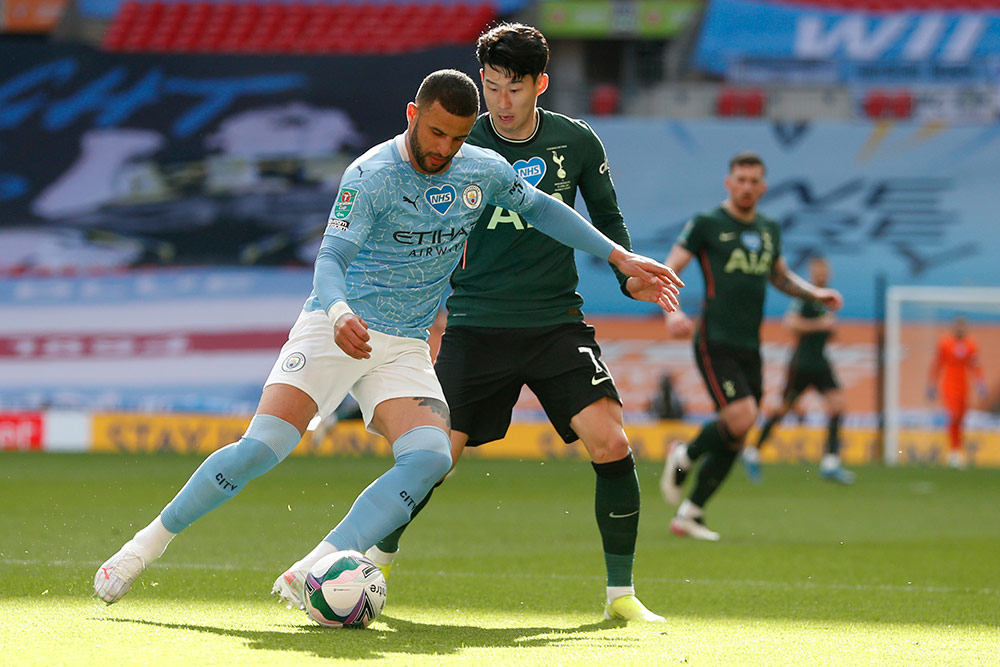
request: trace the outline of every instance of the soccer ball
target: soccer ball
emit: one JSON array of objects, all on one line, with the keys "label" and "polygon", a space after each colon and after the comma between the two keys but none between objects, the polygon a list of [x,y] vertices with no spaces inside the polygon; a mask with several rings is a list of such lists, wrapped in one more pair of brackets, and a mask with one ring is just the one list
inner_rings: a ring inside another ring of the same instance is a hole
[{"label": "soccer ball", "polygon": [[304,604],[309,617],[317,623],[327,627],[365,628],[381,613],[385,602],[387,589],[385,579],[377,565],[361,553],[350,549],[327,555],[315,563],[307,575],[304,585]]}]

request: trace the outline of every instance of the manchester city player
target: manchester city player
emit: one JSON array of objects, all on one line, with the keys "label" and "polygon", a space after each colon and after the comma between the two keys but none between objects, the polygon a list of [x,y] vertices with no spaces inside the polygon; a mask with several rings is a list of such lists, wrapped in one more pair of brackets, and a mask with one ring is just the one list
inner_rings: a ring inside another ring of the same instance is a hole
[{"label": "manchester city player", "polygon": [[212,453],[162,512],[98,569],[94,582],[96,595],[110,604],[122,598],[147,565],[159,557],[176,534],[238,493],[247,483],[274,467],[294,450],[313,415],[328,416],[349,392],[357,399],[368,428],[391,441],[396,464],[364,490],[342,521],[309,554],[276,579],[273,592],[300,607],[305,570],[325,554],[347,549],[362,551],[409,519],[412,508],[451,467],[448,408],[428,355],[427,331],[467,236],[486,204],[496,204],[547,222],[540,229],[563,242],[610,261],[624,274],[640,278],[657,291],[657,302],[668,311],[675,306],[678,280],[663,264],[632,253],[602,235],[570,207],[532,188],[495,152],[464,146],[479,109],[478,88],[466,74],[444,69],[426,77],[408,108],[406,132],[371,149],[347,167],[315,265],[313,290],[267,378],[258,409],[242,439]]}]

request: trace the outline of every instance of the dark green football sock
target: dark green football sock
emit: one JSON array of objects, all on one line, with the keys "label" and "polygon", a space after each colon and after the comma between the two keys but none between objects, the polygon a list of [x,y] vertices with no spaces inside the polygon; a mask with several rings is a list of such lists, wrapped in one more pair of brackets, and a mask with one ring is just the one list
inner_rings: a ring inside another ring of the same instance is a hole
[{"label": "dark green football sock", "polygon": [[426,505],[429,501],[435,489],[439,485],[435,485],[427,494],[423,500],[415,506],[411,513],[410,520],[399,527],[383,539],[375,544],[382,552],[389,553],[395,553],[399,548],[399,541],[402,535],[413,520]]},{"label": "dark green football sock", "polygon": [[704,424],[701,430],[692,442],[687,445],[687,455],[692,462],[696,461],[700,457],[707,452],[727,449],[729,439],[728,432],[723,424],[718,420],[714,420]]},{"label": "dark green football sock", "polygon": [[839,449],[840,443],[839,432],[841,415],[839,413],[831,416],[828,425],[828,432],[826,446],[826,452],[830,454],[839,455]]},{"label": "dark green football sock", "polygon": [[736,449],[727,448],[720,451],[714,451],[708,452],[697,474],[696,485],[690,496],[690,501],[698,507],[704,508],[708,500],[718,489],[730,471],[739,453]]},{"label": "dark green football sock", "polygon": [[592,463],[596,476],[595,499],[595,513],[602,540],[607,572],[607,586],[631,586],[635,546],[637,534],[640,505],[640,491],[633,457],[630,451],[627,456],[620,460],[602,464]]},{"label": "dark green football sock", "polygon": [[768,418],[763,425],[756,444],[756,448],[760,448],[765,441],[770,435],[775,425],[780,419],[775,415]]}]

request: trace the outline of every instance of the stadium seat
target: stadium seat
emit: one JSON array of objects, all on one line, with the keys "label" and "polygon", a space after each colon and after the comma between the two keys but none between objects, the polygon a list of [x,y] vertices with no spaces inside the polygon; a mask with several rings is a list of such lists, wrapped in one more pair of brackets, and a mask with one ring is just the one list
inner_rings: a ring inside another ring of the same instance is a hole
[{"label": "stadium seat", "polygon": [[102,38],[103,49],[114,51],[148,51],[269,53],[396,53],[445,44],[471,43],[497,14],[491,2],[466,2],[462,0],[429,3],[412,1],[366,2],[316,2],[293,0],[129,0],[121,5]]},{"label": "stadium seat", "polygon": [[873,119],[903,119],[908,118],[912,115],[913,99],[911,94],[905,90],[891,92],[875,89],[868,92],[864,98],[863,109],[866,116]]},{"label": "stadium seat", "polygon": [[721,116],[763,116],[766,99],[764,91],[756,88],[746,89],[724,88],[719,94],[716,103],[716,113]]},{"label": "stadium seat", "polygon": [[590,113],[600,116],[616,114],[619,110],[620,100],[620,92],[618,86],[612,83],[598,84],[592,89],[590,97]]}]

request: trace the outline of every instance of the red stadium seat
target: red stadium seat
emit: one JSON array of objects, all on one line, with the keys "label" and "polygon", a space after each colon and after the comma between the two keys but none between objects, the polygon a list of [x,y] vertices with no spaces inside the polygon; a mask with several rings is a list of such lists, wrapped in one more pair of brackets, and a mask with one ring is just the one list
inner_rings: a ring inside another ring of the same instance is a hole
[{"label": "red stadium seat", "polygon": [[305,0],[126,0],[110,23],[102,40],[104,49],[132,51],[227,52],[298,52],[311,53],[334,52],[402,52],[444,44],[471,43],[497,15],[490,2],[462,1],[429,3],[401,0],[382,2],[336,2]]},{"label": "red stadium seat", "polygon": [[875,89],[868,92],[863,103],[863,108],[867,117],[874,119],[903,119],[908,118],[912,115],[913,99],[911,94],[905,90],[890,92]]},{"label": "red stadium seat", "polygon": [[619,89],[614,83],[597,84],[591,91],[590,102],[590,113],[600,116],[616,114],[619,110],[620,100],[620,93]]},{"label": "red stadium seat", "polygon": [[766,102],[766,96],[763,90],[754,88],[750,89],[742,89],[726,88],[721,90],[716,101],[716,113],[721,116],[759,116],[763,115]]}]

